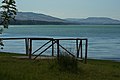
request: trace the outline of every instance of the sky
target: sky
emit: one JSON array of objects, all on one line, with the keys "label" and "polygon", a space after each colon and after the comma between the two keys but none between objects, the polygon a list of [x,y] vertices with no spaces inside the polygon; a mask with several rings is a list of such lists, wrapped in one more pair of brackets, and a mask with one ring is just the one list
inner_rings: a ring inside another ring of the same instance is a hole
[{"label": "sky", "polygon": [[29,12],[42,13],[48,15],[49,15],[60,18],[79,18],[96,17],[107,17],[115,19],[119,19],[120,21],[120,0],[16,0],[18,10],[24,12]]}]

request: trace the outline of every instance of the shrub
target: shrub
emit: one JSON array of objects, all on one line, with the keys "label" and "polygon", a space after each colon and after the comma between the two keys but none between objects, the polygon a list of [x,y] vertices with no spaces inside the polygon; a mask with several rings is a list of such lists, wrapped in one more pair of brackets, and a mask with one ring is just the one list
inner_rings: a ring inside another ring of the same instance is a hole
[{"label": "shrub", "polygon": [[78,68],[78,63],[75,57],[72,57],[65,52],[64,52],[61,54],[60,55],[57,61],[58,61],[59,70],[62,71],[76,72],[77,72]]}]

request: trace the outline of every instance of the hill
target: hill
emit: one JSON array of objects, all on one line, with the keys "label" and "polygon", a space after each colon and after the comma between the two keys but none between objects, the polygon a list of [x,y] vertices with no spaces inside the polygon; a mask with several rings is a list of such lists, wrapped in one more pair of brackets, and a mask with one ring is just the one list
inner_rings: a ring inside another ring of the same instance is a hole
[{"label": "hill", "polygon": [[91,25],[89,24],[94,25],[110,25],[108,24],[113,25],[115,25],[120,24],[120,21],[118,20],[113,19],[105,17],[87,17],[89,18],[83,19],[70,18],[64,19],[72,23],[81,24],[86,24],[89,25],[87,24]]},{"label": "hill", "polygon": [[[89,17],[85,19],[80,19],[72,18],[62,19],[55,17],[54,17],[47,15],[38,13],[40,14],[36,13],[30,12],[18,12],[16,17],[16,21],[11,21],[10,24],[17,25],[67,25],[71,24],[78,25],[116,25],[120,24],[120,21],[118,20],[113,19],[105,17]],[[1,19],[0,17],[0,21],[1,23]]]},{"label": "hill", "polygon": [[16,18],[16,20],[28,20],[41,21],[54,22],[64,22],[64,20],[59,18],[53,17],[48,15],[35,13],[31,12],[18,12]]},{"label": "hill", "polygon": [[65,23],[66,21],[65,20],[58,18],[43,14],[41,14],[30,12],[18,12],[15,19],[17,21],[12,20],[10,23],[10,24],[15,25],[56,25],[67,24]]}]

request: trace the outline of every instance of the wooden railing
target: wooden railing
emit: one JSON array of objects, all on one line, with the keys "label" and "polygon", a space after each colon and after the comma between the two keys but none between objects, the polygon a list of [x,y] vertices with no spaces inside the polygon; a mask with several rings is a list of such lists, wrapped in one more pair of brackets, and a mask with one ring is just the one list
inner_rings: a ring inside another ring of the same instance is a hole
[{"label": "wooden railing", "polygon": [[[52,38],[0,38],[0,39],[5,40],[25,40],[26,51],[26,55],[28,55],[30,60],[31,58],[32,60],[32,55],[36,56],[33,58],[35,59],[42,54],[47,50],[51,48],[52,48],[51,53],[52,51],[52,56],[55,56],[54,53],[55,55],[54,51],[55,49],[56,50],[57,54],[56,58],[57,57],[61,56],[60,55],[60,48],[61,48],[67,52],[70,56],[75,57],[78,59],[79,57],[79,59],[83,59],[85,63],[87,63],[87,59],[88,47],[88,39],[74,38],[62,38],[58,39]],[[75,55],[64,47],[65,46],[62,46],[60,42],[65,41],[70,41],[71,40],[75,41],[76,49],[76,55]],[[33,52],[32,53],[33,48],[32,44],[33,46],[33,41],[35,41],[36,40],[44,40],[45,42],[45,40],[49,42],[46,42],[46,43],[42,45],[37,49]],[[48,46],[44,49],[41,49],[45,46],[48,45],[49,44],[49,46]],[[39,51],[40,51],[42,51],[38,54],[34,54]],[[57,48],[56,49],[55,48],[54,44],[55,45],[56,43],[57,47],[56,45]],[[83,49],[84,51],[84,57],[83,54]],[[83,43],[84,41],[84,45]],[[84,50],[83,48],[84,46]]]}]

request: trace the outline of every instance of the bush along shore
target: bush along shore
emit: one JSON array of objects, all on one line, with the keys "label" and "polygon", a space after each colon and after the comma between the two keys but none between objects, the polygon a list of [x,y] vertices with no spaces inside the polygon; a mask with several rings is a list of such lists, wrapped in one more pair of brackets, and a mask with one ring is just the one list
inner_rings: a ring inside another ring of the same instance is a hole
[{"label": "bush along shore", "polygon": [[[88,60],[88,63],[86,64],[80,62],[75,59],[65,55],[61,55],[59,59],[52,59],[48,60],[46,59],[42,60],[42,59],[37,60],[21,59],[11,57],[13,56],[21,56],[20,54],[2,53],[0,53],[0,79],[3,80],[120,80],[120,63],[118,62],[103,60]],[[23,54],[22,56],[24,56]]]}]

